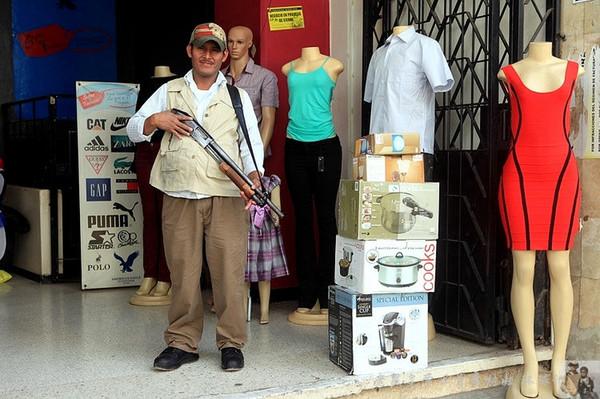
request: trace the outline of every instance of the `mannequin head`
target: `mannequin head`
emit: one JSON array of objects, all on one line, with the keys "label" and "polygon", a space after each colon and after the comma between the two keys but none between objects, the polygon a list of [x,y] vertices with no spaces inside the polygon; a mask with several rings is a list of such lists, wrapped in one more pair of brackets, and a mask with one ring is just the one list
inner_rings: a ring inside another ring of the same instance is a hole
[{"label": "mannequin head", "polygon": [[250,50],[253,45],[253,34],[251,30],[244,26],[235,26],[229,30],[227,37],[227,43],[232,62],[250,57]]}]

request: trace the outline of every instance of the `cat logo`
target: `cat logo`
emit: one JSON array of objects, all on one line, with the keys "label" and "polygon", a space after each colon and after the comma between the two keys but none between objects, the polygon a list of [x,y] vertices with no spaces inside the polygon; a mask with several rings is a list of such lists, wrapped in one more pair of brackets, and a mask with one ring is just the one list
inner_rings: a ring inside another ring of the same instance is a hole
[{"label": "cat logo", "polygon": [[87,128],[88,130],[99,131],[105,131],[106,127],[106,119],[87,119]]}]

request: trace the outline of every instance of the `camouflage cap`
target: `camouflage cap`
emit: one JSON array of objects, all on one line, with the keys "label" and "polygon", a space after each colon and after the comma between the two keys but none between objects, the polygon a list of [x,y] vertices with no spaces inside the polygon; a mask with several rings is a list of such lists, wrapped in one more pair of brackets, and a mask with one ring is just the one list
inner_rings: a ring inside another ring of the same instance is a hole
[{"label": "camouflage cap", "polygon": [[226,35],[224,31],[218,24],[212,23],[205,23],[197,25],[194,29],[191,34],[189,43],[197,47],[201,46],[205,43],[209,41],[214,41],[219,47],[223,52],[226,48]]}]

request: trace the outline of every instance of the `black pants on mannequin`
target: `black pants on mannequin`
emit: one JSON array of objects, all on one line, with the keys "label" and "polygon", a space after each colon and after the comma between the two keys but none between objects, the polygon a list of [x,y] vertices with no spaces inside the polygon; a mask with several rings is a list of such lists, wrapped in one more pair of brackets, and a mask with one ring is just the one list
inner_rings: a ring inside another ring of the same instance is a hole
[{"label": "black pants on mannequin", "polygon": [[[326,308],[328,303],[328,286],[334,283],[335,238],[337,231],[335,212],[336,199],[341,173],[342,150],[337,136],[332,138],[315,142],[302,142],[287,138],[285,145],[285,169],[288,186],[293,204],[296,223],[296,265],[299,284],[299,307],[312,308],[318,298],[321,308]],[[313,224],[313,206],[316,211],[318,230],[318,256]]]}]

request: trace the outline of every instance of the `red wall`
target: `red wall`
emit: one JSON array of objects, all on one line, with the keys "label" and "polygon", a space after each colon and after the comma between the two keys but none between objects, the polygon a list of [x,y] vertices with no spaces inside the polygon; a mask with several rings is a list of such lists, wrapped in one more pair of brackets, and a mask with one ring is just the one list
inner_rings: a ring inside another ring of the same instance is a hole
[{"label": "red wall", "polygon": [[[278,80],[280,106],[278,110],[274,132],[271,144],[273,155],[265,160],[266,174],[277,174],[282,180],[282,207],[286,216],[282,221],[282,231],[291,276],[273,280],[272,288],[297,287],[295,268],[295,252],[294,237],[295,222],[284,170],[284,147],[289,107],[286,78],[281,72],[281,67],[288,62],[299,57],[303,47],[318,46],[323,54],[329,54],[330,47],[329,22],[329,0],[262,0],[258,1],[238,0],[215,0],[215,21],[227,31],[230,26],[243,25],[252,29],[257,47],[256,59],[264,67],[276,73]],[[285,6],[303,6],[303,11],[305,28],[270,32],[267,14],[267,7],[282,7]]]}]

